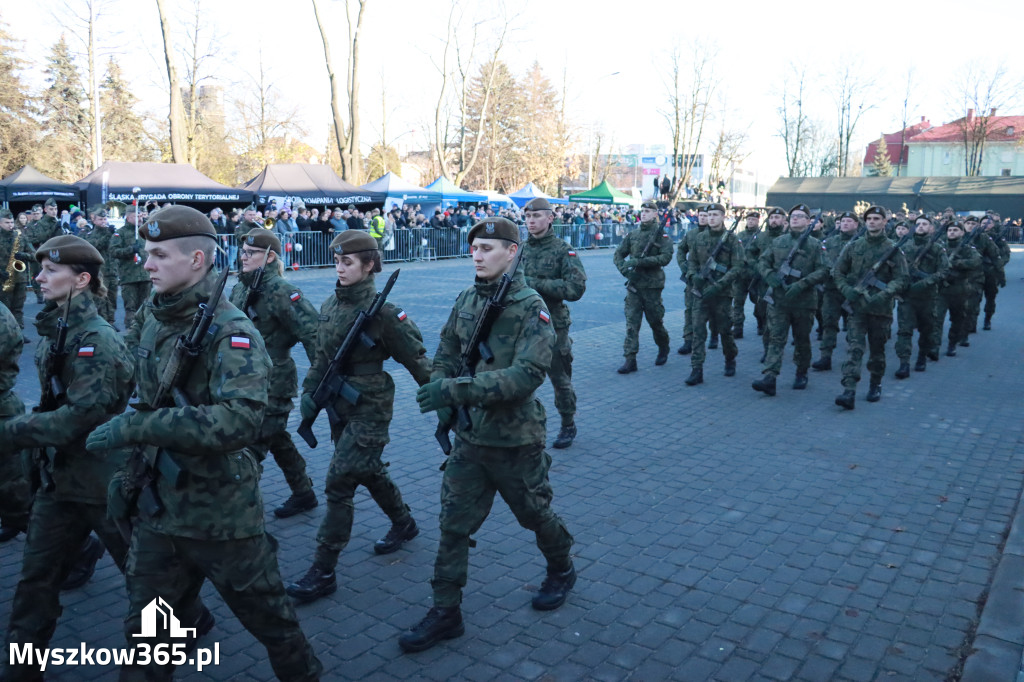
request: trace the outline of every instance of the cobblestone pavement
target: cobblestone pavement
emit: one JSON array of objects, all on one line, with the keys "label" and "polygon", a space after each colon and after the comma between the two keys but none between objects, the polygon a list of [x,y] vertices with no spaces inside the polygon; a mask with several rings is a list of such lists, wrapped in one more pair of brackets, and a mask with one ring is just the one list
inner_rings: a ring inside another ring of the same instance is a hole
[{"label": "cobblestone pavement", "polygon": [[[374,556],[371,543],[387,531],[388,521],[362,489],[357,495],[354,535],[339,564],[339,592],[299,611],[300,619],[331,679],[758,680],[940,680],[957,676],[1019,502],[1024,472],[1020,410],[1024,253],[1016,250],[992,331],[978,333],[956,359],[945,358],[903,382],[890,378],[897,365],[891,347],[881,403],[865,403],[866,379],[859,388],[857,410],[845,413],[832,403],[840,388],[838,371],[812,374],[807,391],[791,392],[792,364],[784,365],[777,398],[769,398],[749,388],[759,374],[760,341],[749,313],[735,378],[723,377],[721,351],[709,351],[704,386],[685,387],[690,361],[673,353],[666,367],[654,367],[655,349],[646,325],[641,332],[640,372],[623,377],[614,371],[621,361],[623,285],[607,251],[582,254],[590,279],[585,299],[573,306],[579,437],[569,450],[552,450],[554,506],[576,538],[574,553],[580,579],[566,606],[541,614],[528,605],[545,572],[540,553],[500,499],[476,538],[464,603],[466,635],[418,655],[401,655],[395,638],[430,608],[429,580],[436,546],[441,454],[432,437],[434,420],[417,412],[412,378],[389,361],[397,385],[395,417],[385,458],[423,532],[395,555]],[[66,595],[54,646],[121,646],[126,597],[121,576],[106,556],[90,584]],[[468,260],[405,264],[392,297],[420,325],[431,354],[456,292],[471,282]],[[202,673],[182,669],[183,680],[273,679],[264,652],[207,584],[203,594],[218,622],[200,646],[220,645],[221,664]],[[283,521],[268,513],[289,495],[279,470],[269,461],[262,485],[270,530],[280,543],[280,564],[285,581],[296,580],[308,569],[323,508]],[[0,621],[7,622],[24,536],[0,548]],[[667,321],[675,349],[681,342],[683,289],[673,262],[666,291]],[[994,628],[987,654],[1020,670],[1020,638]],[[330,270],[291,275],[313,302],[322,301],[334,284]],[[330,454],[324,418],[318,424],[321,447],[309,455],[310,473],[321,490]],[[111,667],[63,668],[52,673],[57,680],[112,678]],[[21,390],[27,403],[39,395],[29,371],[29,345],[24,356]],[[1020,608],[1001,615],[1005,632],[1021,632]],[[549,411],[552,436],[558,425],[549,384],[539,392]],[[308,366],[303,352],[295,351],[301,372]],[[1020,551],[1005,562],[1023,562]]]}]

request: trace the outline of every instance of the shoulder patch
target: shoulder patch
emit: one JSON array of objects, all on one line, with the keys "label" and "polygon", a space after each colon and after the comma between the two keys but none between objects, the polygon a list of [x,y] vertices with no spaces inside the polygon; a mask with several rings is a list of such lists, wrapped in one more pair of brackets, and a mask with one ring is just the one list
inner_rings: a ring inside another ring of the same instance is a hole
[{"label": "shoulder patch", "polygon": [[546,323],[550,323],[550,315],[544,309],[539,312],[539,317],[542,322]]},{"label": "shoulder patch", "polygon": [[318,321],[323,322],[327,322],[331,319],[329,315],[324,314],[320,314],[318,317]]},{"label": "shoulder patch", "polygon": [[407,314],[403,311],[405,310],[399,310],[396,316],[399,321],[403,321],[407,318]]},{"label": "shoulder patch", "polygon": [[292,292],[289,296],[290,300],[294,303],[301,299],[302,296],[300,291],[297,290]]},{"label": "shoulder patch", "polygon": [[231,343],[230,347],[234,349],[240,349],[249,350],[251,347],[251,343],[249,338],[244,336],[231,336]]},{"label": "shoulder patch", "polygon": [[567,253],[567,255],[572,256],[577,256],[577,253],[573,250],[568,250]]},{"label": "shoulder patch", "polygon": [[81,346],[78,351],[77,357],[93,357],[95,352],[95,346]]}]

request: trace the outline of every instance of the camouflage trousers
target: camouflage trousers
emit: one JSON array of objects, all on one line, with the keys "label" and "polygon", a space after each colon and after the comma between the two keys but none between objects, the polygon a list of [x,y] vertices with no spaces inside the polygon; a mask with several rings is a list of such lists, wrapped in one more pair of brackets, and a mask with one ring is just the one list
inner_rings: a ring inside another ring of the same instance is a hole
[{"label": "camouflage trousers", "polygon": [[23,454],[8,454],[0,458],[0,528],[16,528],[23,529],[27,528],[32,504],[32,493],[27,468],[27,456]]},{"label": "camouflage trousers", "polygon": [[985,302],[984,307],[984,311],[986,318],[992,318],[996,309],[996,299],[999,290],[998,277],[995,271],[986,271],[983,291]]},{"label": "camouflage trousers", "polygon": [[105,299],[96,299],[97,307],[100,315],[112,325],[115,325],[115,318],[117,310],[117,304],[119,285],[117,281],[104,277],[104,283],[107,288],[107,294]]},{"label": "camouflage trousers", "polygon": [[831,357],[837,343],[837,339],[840,328],[840,319],[847,314],[841,309],[845,298],[834,286],[827,286],[820,297],[821,301],[821,318],[820,325],[823,333],[819,346],[822,357]]},{"label": "camouflage trousers", "polygon": [[711,333],[719,333],[721,341],[721,346],[725,359],[729,360],[737,356],[738,350],[734,339],[730,320],[731,308],[731,297],[725,294],[710,297],[695,298],[693,309],[693,333],[691,363],[692,368],[702,368],[706,357],[706,345],[709,328]]},{"label": "camouflage trousers", "polygon": [[121,293],[124,304],[125,324],[126,329],[130,328],[136,312],[143,305],[150,295],[151,289],[151,284],[148,280],[144,282],[137,282],[125,283],[121,285]]},{"label": "camouflage trousers", "polygon": [[434,605],[444,607],[457,606],[461,601],[462,589],[467,583],[470,537],[477,532],[490,512],[496,492],[500,494],[522,527],[535,533],[537,545],[546,560],[549,570],[564,571],[571,567],[570,550],[574,540],[559,517],[551,508],[553,493],[548,477],[551,459],[542,444],[519,447],[485,447],[470,444],[456,437],[443,477],[441,496],[440,528],[441,534],[432,582]]},{"label": "camouflage trousers", "polygon": [[936,350],[942,347],[942,334],[947,310],[949,315],[950,325],[948,335],[948,341],[950,345],[954,345],[967,338],[968,334],[967,301],[967,296],[962,293],[941,292],[935,297],[934,321],[931,338],[931,347]]},{"label": "camouflage trousers", "polygon": [[898,328],[895,349],[897,355],[901,362],[909,362],[912,353],[913,341],[913,334],[916,328],[919,334],[918,348],[920,354],[924,355],[936,348],[933,344],[934,340],[933,329],[936,311],[936,295],[930,295],[922,297],[905,296],[898,304],[897,311],[897,320]]},{"label": "camouflage trousers", "polygon": [[326,478],[326,491],[327,509],[318,531],[315,563],[322,568],[332,570],[337,563],[339,554],[349,542],[354,518],[354,494],[359,485],[364,486],[377,504],[393,523],[407,522],[410,513],[397,486],[390,477],[381,457],[384,446],[388,441],[388,423],[352,420],[331,428],[335,449]]},{"label": "camouflage trousers", "polygon": [[258,452],[261,466],[268,450],[280,468],[292,493],[296,495],[304,494],[312,491],[311,482],[306,472],[306,463],[296,447],[290,434],[287,430],[288,413],[280,414],[266,414],[261,425],[259,441],[252,447]]},{"label": "camouflage trousers", "polygon": [[15,284],[10,291],[4,291],[0,290],[0,302],[8,308],[21,328],[24,329],[24,307],[26,299],[28,286],[23,281]]},{"label": "camouflage trousers", "polygon": [[886,364],[885,344],[891,335],[892,315],[884,316],[855,312],[847,317],[847,357],[842,366],[842,386],[847,389],[854,389],[861,378],[861,368],[865,349],[869,352],[867,368],[873,383],[879,383],[884,375]]},{"label": "camouflage trousers", "polygon": [[[123,568],[128,548],[114,525],[107,517],[106,505],[56,500],[54,494],[38,491],[33,504],[23,556],[21,576],[15,589],[7,635],[7,643],[32,644],[38,649],[46,648],[53,634],[62,611],[60,603],[60,588],[78,557],[83,543],[91,531],[95,531],[119,568]],[[39,670],[32,666],[6,667],[0,680],[39,679]]]},{"label": "camouflage trousers", "polygon": [[791,329],[795,341],[794,358],[797,374],[806,374],[810,366],[812,353],[810,337],[814,319],[814,309],[796,308],[783,305],[768,305],[768,325],[764,335],[770,337],[770,343],[763,372],[775,376],[780,375],[782,363]]},{"label": "camouflage trousers", "polygon": [[684,291],[684,329],[683,333],[684,343],[689,341],[692,345],[693,331],[692,317],[693,309],[693,297],[688,284]]},{"label": "camouflage trousers", "polygon": [[[267,534],[241,539],[216,541],[163,535],[138,524],[134,529],[126,567],[129,610],[124,624],[129,647],[138,640],[131,636],[142,631],[143,610],[156,599],[161,599],[176,612],[184,627],[193,626],[180,615],[195,603],[205,580],[209,580],[241,623],[267,650],[274,673],[281,680],[310,681],[319,679],[322,667],[300,627],[294,608],[281,580],[276,553],[276,542]],[[126,666],[121,672],[121,680],[171,680],[174,670],[172,665]],[[143,640],[153,647],[181,642],[170,637],[166,628],[159,628],[156,636]]]},{"label": "camouflage trousers", "polygon": [[548,372],[554,391],[554,400],[555,406],[561,417],[562,425],[569,425],[573,423],[576,410],[577,398],[571,382],[573,357],[572,350],[572,340],[569,334],[569,328],[555,329],[556,337],[551,364]]},{"label": "camouflage trousers", "polygon": [[670,342],[668,333],[663,322],[665,310],[662,300],[662,288],[636,288],[635,292],[628,289],[625,298],[626,334],[623,353],[625,357],[634,357],[639,349],[639,332],[644,316],[651,328],[655,343],[660,350],[667,350]]},{"label": "camouflage trousers", "polygon": [[967,306],[965,312],[965,319],[966,331],[968,334],[976,332],[977,324],[977,320],[981,312],[981,305],[984,295],[984,282],[979,282],[970,284],[967,300]]},{"label": "camouflage trousers", "polygon": [[748,289],[754,274],[743,274],[734,281],[732,287],[732,306],[731,319],[733,328],[742,330],[746,319],[745,312],[745,308],[748,297]]}]

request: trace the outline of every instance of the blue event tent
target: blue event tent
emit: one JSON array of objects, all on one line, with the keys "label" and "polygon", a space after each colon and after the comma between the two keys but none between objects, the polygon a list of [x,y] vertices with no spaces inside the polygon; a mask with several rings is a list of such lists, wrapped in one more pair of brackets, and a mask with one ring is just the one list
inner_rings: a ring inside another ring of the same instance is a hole
[{"label": "blue event tent", "polygon": [[384,205],[385,210],[389,210],[393,206],[399,206],[409,203],[419,203],[425,207],[440,204],[442,196],[440,192],[423,188],[410,183],[393,173],[389,172],[374,181],[362,185],[361,189],[373,192],[385,194]]},{"label": "blue event tent", "polygon": [[524,187],[517,191],[507,196],[520,208],[534,198],[541,197],[547,199],[549,203],[567,205],[569,202],[565,199],[551,197],[537,189],[533,182],[529,182]]},{"label": "blue event tent", "polygon": [[473,203],[484,202],[488,199],[485,194],[466,191],[460,188],[443,176],[441,176],[433,182],[425,187],[427,189],[441,193],[441,203],[446,206],[457,203]]}]

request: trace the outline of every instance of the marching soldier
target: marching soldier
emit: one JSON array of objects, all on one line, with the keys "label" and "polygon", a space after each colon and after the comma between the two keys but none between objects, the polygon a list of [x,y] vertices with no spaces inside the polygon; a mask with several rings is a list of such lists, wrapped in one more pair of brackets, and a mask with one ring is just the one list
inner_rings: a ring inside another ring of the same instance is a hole
[{"label": "marching soldier", "polygon": [[[0,457],[0,543],[8,542],[27,529],[31,502],[31,492],[22,457],[8,455]],[[22,350],[22,332],[13,315],[5,306],[0,305],[0,423],[10,418],[24,414],[25,406],[14,390],[19,370],[19,360]]]},{"label": "marching soldier", "polygon": [[614,264],[626,279],[625,315],[626,319],[626,335],[624,343],[624,364],[617,370],[621,375],[637,371],[636,357],[639,347],[639,332],[642,321],[645,316],[651,328],[658,351],[655,365],[663,365],[667,362],[670,339],[663,323],[664,307],[661,296],[665,280],[664,267],[672,259],[673,243],[659,225],[657,204],[649,200],[641,206],[641,221],[638,228],[626,235],[615,251]]},{"label": "marching soldier", "polygon": [[828,276],[824,279],[820,305],[821,315],[820,327],[822,331],[819,348],[820,356],[818,360],[812,363],[811,368],[816,371],[828,371],[832,369],[832,355],[837,343],[840,319],[846,315],[842,307],[844,299],[831,274],[838,257],[857,236],[860,226],[860,222],[855,212],[847,211],[840,214],[837,232],[826,238],[823,247],[823,255],[824,263],[828,270]]},{"label": "marching soldier", "polygon": [[908,263],[909,284],[898,302],[897,313],[898,330],[895,350],[901,364],[895,373],[896,379],[907,379],[910,375],[910,360],[915,329],[919,332],[918,354],[915,365],[915,371],[925,371],[928,354],[933,351],[932,347],[936,305],[939,283],[945,280],[950,265],[944,248],[932,239],[936,226],[925,215],[915,218],[913,240],[904,247],[904,254]]},{"label": "marching soldier", "polygon": [[91,221],[92,229],[85,237],[100,253],[104,260],[101,272],[104,283],[107,288],[107,295],[103,301],[96,301],[100,314],[116,329],[115,318],[117,307],[118,287],[119,289],[116,261],[109,253],[111,243],[114,232],[109,226],[107,212],[101,208],[91,213]]},{"label": "marching soldier", "polygon": [[[976,247],[982,255],[983,261],[984,281],[982,290],[984,295],[984,315],[983,330],[990,330],[992,318],[996,309],[996,298],[1000,287],[1005,287],[1006,279],[1004,266],[1009,259],[1009,248],[1001,238],[999,231],[995,228],[996,222],[992,217],[987,215],[981,220],[980,227],[982,231],[975,240]],[[972,320],[972,325],[976,328],[977,320],[977,314]]]},{"label": "marching soldier", "polygon": [[582,263],[573,249],[554,233],[552,226],[554,215],[549,202],[543,198],[535,198],[524,206],[526,226],[530,236],[523,248],[522,265],[527,286],[540,293],[549,311],[556,338],[551,367],[548,372],[555,394],[555,406],[561,418],[561,428],[552,446],[558,449],[570,447],[577,433],[574,417],[576,410],[576,395],[571,382],[573,354],[569,329],[571,322],[570,311],[564,301],[578,301],[585,292],[587,277]]},{"label": "marching soldier", "polygon": [[965,232],[963,226],[956,222],[946,225],[946,246],[949,268],[947,276],[939,285],[935,311],[935,323],[933,328],[930,359],[937,360],[939,356],[938,351],[941,347],[942,331],[947,310],[949,314],[950,324],[946,357],[955,357],[957,353],[957,345],[967,338],[968,331],[967,307],[971,289],[971,281],[982,268],[982,257],[972,244],[963,244]]},{"label": "marching soldier", "polygon": [[[134,474],[124,469],[113,476],[108,492],[108,514],[123,523],[134,522],[126,574],[130,604],[124,627],[129,644],[138,642],[144,608],[159,597],[176,611],[195,600],[205,579],[210,581],[245,628],[266,647],[275,675],[286,680],[317,680],[322,669],[303,633],[279,575],[275,541],[265,533],[257,459],[246,445],[256,440],[267,399],[267,385],[271,362],[254,325],[222,296],[212,311],[214,319],[195,365],[178,387],[192,404],[182,406],[169,400],[154,405],[165,365],[175,357],[178,336],[189,333],[199,304],[209,303],[218,281],[213,266],[217,235],[206,215],[185,206],[168,206],[152,213],[140,231],[155,292],[141,309],[126,340],[136,350],[138,411],[119,416],[94,431],[86,443],[91,451],[106,452],[126,447],[159,448],[158,457],[152,480],[133,480]],[[173,666],[154,662],[146,667],[138,663],[122,669],[122,679],[171,679]],[[165,629],[145,641],[154,647],[171,647],[170,634]],[[140,485],[153,504],[134,504],[136,487]],[[181,472],[172,478],[160,470]]]},{"label": "marching soldier", "polygon": [[[758,263],[761,254],[769,248],[773,240],[782,235],[787,222],[787,215],[782,209],[777,207],[771,209],[768,214],[768,222],[766,228],[753,239],[747,248],[746,259],[752,263]],[[766,359],[771,336],[767,332],[767,303],[763,298],[768,289],[768,285],[761,279],[756,286],[756,300],[754,310],[754,314],[758,321],[758,334],[762,336],[763,346],[762,364]]]},{"label": "marching soldier", "polygon": [[[498,289],[502,276],[514,265],[520,233],[512,222],[502,218],[488,218],[472,227],[468,235],[476,273],[475,284],[460,294],[442,332],[429,383],[421,387],[416,395],[422,412],[438,411],[441,423],[449,423],[454,408],[468,407],[471,428],[456,425],[453,447],[445,469],[441,492],[440,539],[432,583],[433,607],[417,625],[400,636],[399,643],[404,652],[424,651],[442,640],[461,636],[464,632],[460,605],[467,580],[470,536],[479,529],[489,513],[496,491],[506,501],[521,526],[536,533],[536,543],[547,561],[547,576],[531,603],[536,610],[553,610],[564,604],[577,576],[570,555],[573,538],[550,506],[553,494],[548,475],[551,459],[544,447],[546,431],[545,407],[534,395],[550,365],[555,336],[541,296],[526,286],[520,271],[516,271],[500,314],[487,340],[495,359],[477,368],[474,378],[456,377],[462,356],[487,301]],[[657,212],[648,208],[646,220]]]},{"label": "marching soldier", "polygon": [[34,260],[30,253],[32,247],[25,231],[16,229],[13,215],[6,209],[0,209],[0,284],[0,302],[9,309],[19,327],[24,329],[23,311],[27,293],[29,275],[28,268],[29,262]]},{"label": "marching soldier", "polygon": [[145,243],[135,226],[136,215],[134,211],[129,211],[125,217],[125,224],[111,236],[109,251],[112,258],[116,259],[125,316],[125,330],[129,329],[137,311],[150,296],[151,284],[149,273],[145,270]]},{"label": "marching soldier", "polygon": [[[350,540],[353,522],[354,492],[362,484],[393,524],[385,537],[374,544],[376,554],[391,554],[418,535],[420,530],[380,457],[388,440],[394,400],[394,381],[383,368],[383,360],[393,358],[404,366],[420,386],[430,378],[430,366],[419,329],[402,309],[387,301],[366,332],[376,342],[371,349],[359,343],[346,363],[345,378],[361,396],[354,405],[337,395],[333,406],[341,420],[330,425],[334,449],[326,484],[327,512],[318,531],[314,562],[303,578],[286,589],[298,603],[307,603],[333,593],[337,587],[335,568],[340,554]],[[300,407],[304,421],[317,417],[317,408],[312,396],[360,312],[368,310],[377,292],[373,274],[381,271],[381,253],[375,240],[362,230],[347,230],[338,234],[331,243],[337,278],[335,292],[321,307],[316,348],[310,369],[304,381]]]},{"label": "marching soldier", "polygon": [[800,245],[800,237],[810,224],[810,208],[800,203],[789,211],[789,232],[777,238],[760,254],[758,266],[761,276],[771,288],[772,301],[768,307],[768,315],[770,343],[762,378],[752,383],[752,388],[772,397],[776,392],[776,382],[791,329],[795,343],[794,358],[796,373],[793,390],[804,390],[808,383],[807,373],[811,363],[811,345],[810,336],[813,325],[817,296],[816,286],[827,278],[828,270],[823,259],[821,244],[816,238],[809,236]]},{"label": "marching soldier", "polygon": [[[734,341],[743,338],[745,318],[745,306],[747,301],[750,284],[756,273],[756,262],[745,261],[741,272],[737,277],[733,285],[732,320]],[[760,230],[760,213],[756,210],[749,210],[745,217],[745,229],[736,235],[744,254]]]},{"label": "marching soldier", "polygon": [[[698,223],[696,229],[689,229],[679,241],[676,251],[676,260],[681,272],[681,279],[685,284],[688,280],[688,254],[696,237],[707,229],[707,211],[706,206],[698,207]],[[691,291],[687,285],[684,291],[684,344],[676,351],[681,355],[687,355],[692,352],[693,324],[692,320],[694,303]]]},{"label": "marching soldier", "polygon": [[[318,323],[316,310],[299,289],[284,278],[281,257],[282,243],[272,230],[256,228],[246,236],[241,249],[242,270],[230,296],[230,301],[250,317],[263,339],[273,365],[268,386],[268,403],[256,448],[261,458],[269,451],[281,469],[291,492],[290,498],[273,512],[277,518],[287,518],[315,508],[318,502],[306,469],[306,462],[298,451],[287,429],[288,416],[293,408],[292,398],[297,395],[297,369],[290,353],[293,346],[301,342],[309,360],[313,360]],[[252,291],[253,279],[262,266],[262,277],[258,290]]]},{"label": "marching soldier", "polygon": [[[907,266],[905,257],[885,235],[886,218],[885,209],[874,205],[865,211],[866,234],[863,238],[855,241],[840,255],[834,268],[833,275],[837,286],[853,309],[847,321],[847,338],[848,354],[843,366],[842,385],[845,391],[834,400],[837,405],[849,410],[855,408],[855,388],[860,379],[862,361],[866,344],[870,354],[866,365],[871,376],[867,402],[877,402],[881,397],[881,382],[885,369],[885,344],[891,334],[893,298],[907,283]],[[857,287],[877,263],[881,263],[874,273],[874,277],[885,285],[884,289]]]},{"label": "marching soldier", "polygon": [[[257,222],[258,215],[255,205],[250,205],[244,210],[242,221],[235,226],[234,233],[236,243],[240,245],[244,242],[245,237],[254,229],[266,229],[263,224]],[[241,267],[240,250],[233,266],[236,271],[241,272]]]}]

